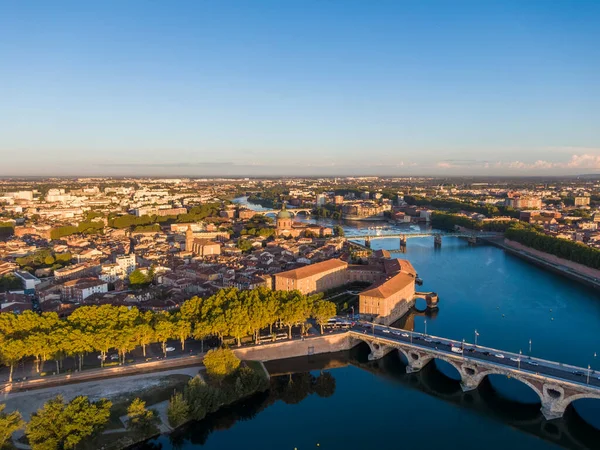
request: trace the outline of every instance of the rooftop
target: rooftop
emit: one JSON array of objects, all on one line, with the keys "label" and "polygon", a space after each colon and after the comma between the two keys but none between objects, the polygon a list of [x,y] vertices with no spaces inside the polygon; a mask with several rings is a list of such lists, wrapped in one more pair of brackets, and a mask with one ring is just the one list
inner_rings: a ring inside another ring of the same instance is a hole
[{"label": "rooftop", "polygon": [[338,259],[332,259],[328,260],[280,273],[276,274],[277,277],[280,277],[294,279],[301,279],[306,278],[325,272],[337,269],[347,268],[348,264],[345,262]]}]

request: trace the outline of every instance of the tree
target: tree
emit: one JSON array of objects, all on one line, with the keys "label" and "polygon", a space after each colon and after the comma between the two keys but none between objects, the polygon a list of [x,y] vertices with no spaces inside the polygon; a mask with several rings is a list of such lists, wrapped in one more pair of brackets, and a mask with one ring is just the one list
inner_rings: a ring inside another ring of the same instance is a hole
[{"label": "tree", "polygon": [[191,336],[192,332],[192,326],[190,322],[182,317],[180,314],[173,317],[173,332],[176,337],[180,340],[182,351],[186,350],[185,349],[185,340]]},{"label": "tree", "polygon": [[14,366],[19,360],[25,356],[26,352],[26,348],[23,341],[19,339],[13,339],[9,338],[2,341],[0,347],[0,359],[2,362],[10,367],[9,378],[9,383],[12,383],[13,379]]},{"label": "tree", "polygon": [[189,420],[190,408],[182,393],[176,392],[171,398],[168,405],[167,414],[168,420],[170,425],[174,428],[178,427]]},{"label": "tree", "polygon": [[148,284],[149,282],[146,275],[141,271],[138,269],[134,269],[129,276],[129,281],[131,286],[135,288],[139,287],[143,287],[143,286]]},{"label": "tree", "polygon": [[174,325],[170,318],[168,314],[164,314],[156,317],[156,322],[154,326],[155,337],[161,344],[164,356],[167,357],[166,344],[167,340],[172,338],[174,335]]},{"label": "tree", "polygon": [[158,429],[157,424],[159,420],[158,416],[154,410],[148,410],[144,401],[139,398],[135,398],[128,408],[127,413],[128,418],[127,425],[128,429],[143,437],[149,436],[158,433]]},{"label": "tree", "polygon": [[343,228],[339,225],[335,225],[333,228],[333,232],[335,236],[342,237],[344,237],[345,233]]},{"label": "tree", "polygon": [[26,435],[33,450],[66,450],[73,449],[81,442],[99,433],[108,422],[112,403],[104,399],[91,403],[86,396],[78,396],[66,405],[62,396],[58,396],[47,402],[42,408],[32,415],[30,420],[26,427]]},{"label": "tree", "polygon": [[312,311],[312,315],[316,320],[317,323],[320,327],[321,334],[323,334],[323,327],[328,321],[330,319],[336,315],[336,307],[334,303],[323,299],[319,299],[314,302]]},{"label": "tree", "polygon": [[21,417],[20,413],[16,411],[11,413],[4,413],[5,404],[0,404],[0,448],[3,448],[4,444],[9,440],[14,432],[22,428],[25,424]]},{"label": "tree", "polygon": [[284,325],[288,326],[288,338],[292,339],[292,327],[297,324],[304,324],[310,315],[311,313],[311,305],[309,299],[298,291],[293,291],[289,292],[286,292],[287,298],[282,302],[280,312],[280,317]]},{"label": "tree", "polygon": [[206,354],[203,360],[208,376],[216,380],[220,381],[237,370],[241,362],[230,349],[213,349]]}]

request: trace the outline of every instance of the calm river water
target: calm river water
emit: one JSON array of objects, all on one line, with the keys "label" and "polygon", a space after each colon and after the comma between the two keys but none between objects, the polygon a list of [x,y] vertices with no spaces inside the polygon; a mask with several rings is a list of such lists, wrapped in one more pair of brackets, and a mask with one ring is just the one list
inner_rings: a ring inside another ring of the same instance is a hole
[{"label": "calm river water", "polygon": [[[269,369],[276,373],[296,373],[273,378],[271,391],[169,436],[162,436],[141,448],[219,449],[302,450],[317,447],[328,450],[385,448],[498,449],[514,448],[549,449],[564,447],[576,449],[600,449],[600,400],[578,400],[561,420],[546,422],[540,414],[536,395],[517,381],[494,375],[476,391],[462,393],[452,367],[431,365],[419,374],[406,375],[403,364],[395,353],[375,363],[366,363],[368,349],[359,347],[349,354],[278,362]],[[476,328],[479,334],[478,344],[529,354],[536,356],[600,370],[600,363],[594,355],[600,351],[600,297],[595,291],[532,265],[491,246],[471,246],[458,238],[445,238],[441,249],[434,251],[432,238],[408,239],[407,253],[396,256],[409,259],[425,282],[420,290],[438,292],[440,300],[439,309],[434,315],[414,312],[401,325],[424,332],[426,320],[428,334],[473,341]],[[383,223],[345,223],[346,235],[364,233],[366,227],[384,227],[379,232],[418,232],[415,226],[389,226]],[[397,239],[372,240],[372,248],[399,248]],[[333,365],[340,368],[316,370]]]}]

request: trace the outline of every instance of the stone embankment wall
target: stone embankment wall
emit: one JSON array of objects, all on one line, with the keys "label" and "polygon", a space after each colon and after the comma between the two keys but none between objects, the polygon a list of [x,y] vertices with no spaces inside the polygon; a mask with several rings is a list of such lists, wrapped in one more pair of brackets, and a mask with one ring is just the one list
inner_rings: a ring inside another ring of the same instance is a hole
[{"label": "stone embankment wall", "polygon": [[327,334],[322,336],[312,337],[303,340],[283,341],[279,341],[275,343],[267,343],[251,347],[246,347],[233,349],[235,353],[240,359],[266,361],[304,356],[314,354],[331,353],[348,350],[352,347],[351,339],[347,333],[342,333],[338,334]]},{"label": "stone embankment wall", "polygon": [[505,238],[504,243],[505,246],[517,251],[527,253],[539,259],[554,265],[558,265],[570,268],[574,271],[588,277],[600,279],[600,270],[593,269],[584,265],[567,260],[523,245]]}]

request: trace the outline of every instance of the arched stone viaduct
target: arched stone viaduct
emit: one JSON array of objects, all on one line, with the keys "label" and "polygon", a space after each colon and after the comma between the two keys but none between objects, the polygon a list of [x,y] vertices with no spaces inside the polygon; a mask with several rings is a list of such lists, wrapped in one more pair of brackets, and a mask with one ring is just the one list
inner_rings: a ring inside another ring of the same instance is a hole
[{"label": "arched stone viaduct", "polygon": [[515,368],[481,360],[474,360],[461,354],[455,354],[393,340],[354,331],[350,332],[353,347],[364,341],[369,347],[371,351],[368,359],[376,360],[395,350],[403,354],[408,363],[406,369],[409,373],[419,371],[434,359],[445,361],[454,367],[461,376],[461,387],[463,391],[475,390],[488,375],[498,374],[513,378],[530,387],[540,398],[542,415],[548,420],[562,417],[566,409],[573,401],[584,398],[600,399],[600,390],[594,387]]}]

